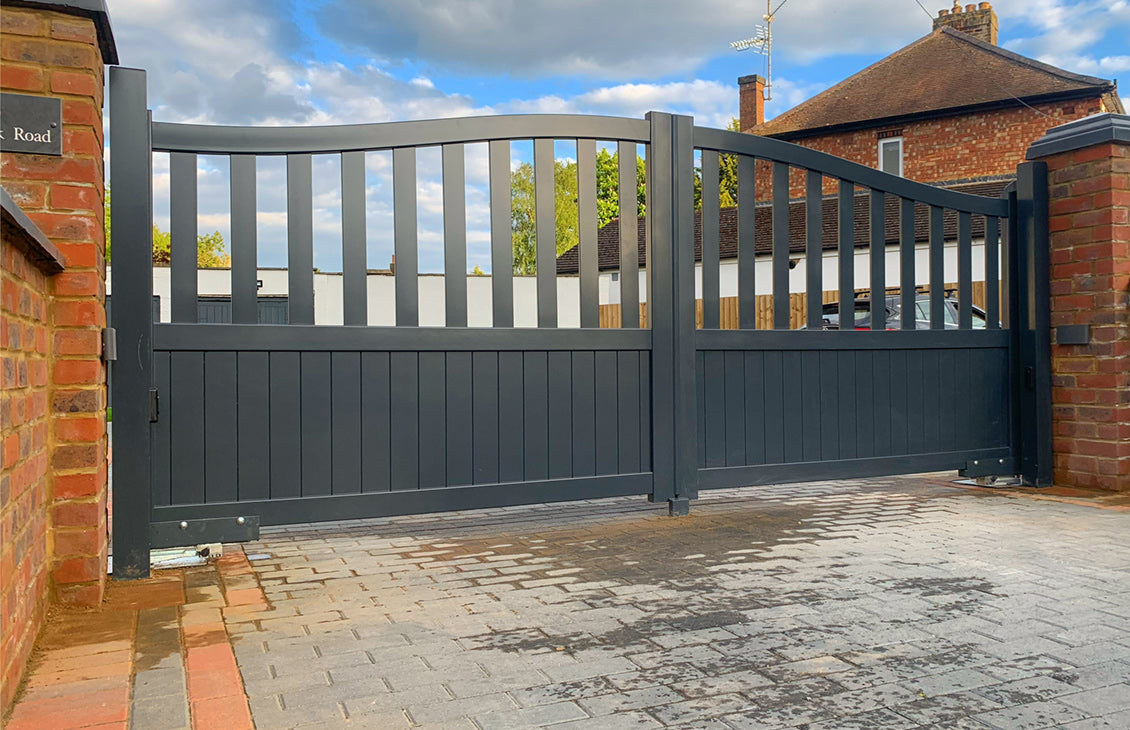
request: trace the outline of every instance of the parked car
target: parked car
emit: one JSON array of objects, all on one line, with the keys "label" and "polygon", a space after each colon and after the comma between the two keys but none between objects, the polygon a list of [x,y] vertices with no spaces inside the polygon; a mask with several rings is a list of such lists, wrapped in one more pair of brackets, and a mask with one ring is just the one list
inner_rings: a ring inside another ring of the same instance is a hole
[{"label": "parked car", "polygon": [[[871,298],[861,297],[854,300],[854,330],[871,330]],[[931,302],[929,294],[917,294],[915,300],[915,315],[916,329],[931,329]],[[899,295],[887,296],[885,302],[886,318],[885,330],[898,330],[902,328],[901,319],[901,301]],[[838,302],[824,304],[822,312],[823,330],[840,330],[840,308]],[[944,300],[944,329],[957,329],[959,320],[959,304],[957,300],[947,296]],[[987,316],[983,309],[972,305],[972,329],[985,329],[987,325]]]}]

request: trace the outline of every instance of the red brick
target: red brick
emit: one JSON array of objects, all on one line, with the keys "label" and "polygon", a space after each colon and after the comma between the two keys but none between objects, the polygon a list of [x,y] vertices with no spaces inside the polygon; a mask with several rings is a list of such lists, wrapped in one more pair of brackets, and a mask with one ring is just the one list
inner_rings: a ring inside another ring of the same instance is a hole
[{"label": "red brick", "polygon": [[65,19],[54,19],[51,24],[51,35],[54,39],[84,42],[93,45],[97,44],[97,33],[92,21],[75,18],[67,18]]},{"label": "red brick", "polygon": [[[104,532],[97,528],[80,530],[56,530],[54,534],[55,554],[60,557],[72,555],[78,555],[95,556],[99,555],[105,539]],[[82,581],[70,581],[74,582],[84,582]]]},{"label": "red brick", "polygon": [[42,14],[34,11],[27,11],[17,8],[6,7],[0,15],[0,33],[31,36],[44,35],[46,31],[46,26]]},{"label": "red brick", "polygon": [[88,326],[101,327],[105,326],[105,311],[103,305],[96,301],[76,300],[78,301],[56,301],[55,306],[55,324],[66,326]]},{"label": "red brick", "polygon": [[55,504],[52,511],[53,515],[53,522],[56,527],[76,527],[80,528],[100,525],[105,515],[102,505],[97,502],[63,502]]},{"label": "red brick", "polygon": [[60,242],[56,244],[63,257],[67,268],[97,268],[103,257],[103,253],[99,246],[94,243],[74,243]]},{"label": "red brick", "polygon": [[64,271],[52,277],[56,296],[97,296],[103,293],[103,286],[101,278],[96,272],[84,271],[72,272]]},{"label": "red brick", "polygon": [[[56,355],[92,355],[96,356],[101,354],[101,337],[98,330],[90,329],[75,329],[73,330],[56,330],[54,334],[54,346]],[[56,278],[60,277],[67,274],[58,274]],[[93,276],[93,274],[83,274]]]},{"label": "red brick", "polygon": [[3,72],[0,76],[0,87],[22,91],[42,91],[44,86],[44,77],[42,71],[35,67],[27,67],[5,64]]},{"label": "red brick", "polygon": [[55,363],[54,372],[54,382],[61,385],[84,384],[94,385],[104,382],[104,377],[102,363],[97,360],[60,360]]},{"label": "red brick", "polygon": [[83,473],[79,474],[58,475],[54,476],[54,495],[56,499],[68,499],[95,496],[105,483],[100,473]]},{"label": "red brick", "polygon": [[67,444],[65,445],[57,445],[53,450],[53,468],[60,470],[97,468],[105,458],[105,448],[95,444]]},{"label": "red brick", "polygon": [[56,583],[83,583],[98,580],[105,573],[99,557],[76,557],[59,561],[53,572],[53,576]]},{"label": "red brick", "polygon": [[51,91],[60,94],[69,94],[96,97],[100,96],[102,90],[100,84],[95,80],[94,73],[56,70],[51,73]]},{"label": "red brick", "polygon": [[53,240],[85,241],[90,242],[100,241],[103,234],[102,230],[103,222],[101,218],[90,215],[77,215],[72,212],[65,213],[43,212],[31,212],[29,216],[43,232],[47,236]]},{"label": "red brick", "polygon": [[[51,207],[56,210],[62,209],[73,210],[93,211],[101,213],[103,209],[102,199],[98,188],[92,185],[81,186],[56,183],[51,186],[50,195]],[[90,131],[74,130],[73,133],[83,132],[92,136]],[[72,133],[69,129],[67,133]]]}]

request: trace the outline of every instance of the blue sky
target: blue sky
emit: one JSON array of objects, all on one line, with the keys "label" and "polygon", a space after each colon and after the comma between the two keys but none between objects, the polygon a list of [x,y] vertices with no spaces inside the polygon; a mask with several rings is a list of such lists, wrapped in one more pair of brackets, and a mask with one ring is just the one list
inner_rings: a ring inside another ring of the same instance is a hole
[{"label": "blue sky", "polygon": [[[731,51],[729,42],[753,35],[766,5],[744,0],[568,0],[315,0],[307,3],[288,0],[108,0],[122,65],[147,69],[150,105],[157,120],[225,124],[329,124],[389,121],[499,113],[593,113],[638,117],[652,109],[693,114],[699,124],[721,126],[738,113],[737,76],[764,72],[763,56]],[[931,17],[951,3],[923,0],[886,0],[871,3],[787,0],[774,20],[773,99],[766,108],[769,116],[780,113],[931,31]],[[1130,73],[1130,0],[1000,0],[993,5],[1000,18],[1000,45],[1071,71],[1114,79]],[[316,161],[316,266],[340,268],[340,224],[335,209],[336,159]],[[260,167],[260,264],[286,265],[279,231],[286,214],[280,164]],[[370,267],[383,267],[391,250],[385,197],[388,163],[378,154],[369,159]],[[221,158],[201,162],[201,230],[226,229],[226,166]],[[428,217],[435,206],[432,163],[425,153],[420,160],[421,264],[425,270],[442,260],[441,224]],[[472,264],[485,250],[478,222],[476,165],[486,164],[484,151],[468,150],[468,198]],[[155,213],[159,223],[167,217],[167,200],[161,201],[164,166],[156,160]],[[935,69],[936,73],[976,73],[976,69]]]}]

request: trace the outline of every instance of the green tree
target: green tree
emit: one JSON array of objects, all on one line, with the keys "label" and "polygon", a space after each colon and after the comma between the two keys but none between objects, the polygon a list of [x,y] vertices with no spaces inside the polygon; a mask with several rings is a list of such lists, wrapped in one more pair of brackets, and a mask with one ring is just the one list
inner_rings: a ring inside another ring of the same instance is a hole
[{"label": "green tree", "polygon": [[[721,154],[719,158],[719,202],[721,208],[733,207],[737,205],[738,195],[737,175],[738,159],[736,155],[726,154]],[[694,191],[695,209],[701,209],[702,180],[700,167],[695,169]],[[740,121],[733,117],[727,127],[729,131],[739,132]]]},{"label": "green tree", "polygon": [[[222,235],[218,230],[208,234],[199,234],[197,238],[199,268],[224,268],[231,266],[231,257],[226,252],[226,245]],[[153,263],[161,265],[170,264],[171,234],[154,225],[152,233],[153,245]],[[107,263],[111,263],[111,191],[107,185],[104,206],[105,249]]]},{"label": "green tree", "polygon": [[[596,159],[597,177],[597,192],[598,226],[602,227],[619,215],[619,164],[618,153],[612,153],[605,147],[598,151]],[[646,168],[644,160],[637,155],[636,159],[637,179],[637,217],[645,214],[645,189]]]}]

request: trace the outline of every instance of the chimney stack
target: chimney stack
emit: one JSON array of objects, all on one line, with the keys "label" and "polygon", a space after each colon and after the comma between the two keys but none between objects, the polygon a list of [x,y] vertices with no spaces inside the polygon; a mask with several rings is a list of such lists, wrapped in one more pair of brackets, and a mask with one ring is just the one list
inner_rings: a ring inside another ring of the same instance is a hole
[{"label": "chimney stack", "polygon": [[739,128],[741,132],[746,133],[750,132],[754,126],[764,123],[765,119],[765,106],[764,95],[766,80],[759,75],[748,75],[738,78],[739,92]]},{"label": "chimney stack", "polygon": [[963,9],[961,4],[955,0],[952,10],[940,10],[932,25],[935,30],[945,26],[964,32],[986,43],[997,45],[998,27],[998,17],[989,2],[981,2],[976,5],[972,4],[966,5]]}]

